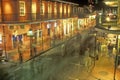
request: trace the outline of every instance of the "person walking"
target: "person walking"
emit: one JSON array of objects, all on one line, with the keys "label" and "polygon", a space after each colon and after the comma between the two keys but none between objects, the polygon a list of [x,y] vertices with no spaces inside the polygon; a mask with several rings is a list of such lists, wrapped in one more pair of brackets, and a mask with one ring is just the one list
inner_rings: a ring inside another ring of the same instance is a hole
[{"label": "person walking", "polygon": [[108,49],[108,53],[109,57],[112,57],[113,47],[113,46],[110,42],[107,47]]},{"label": "person walking", "polygon": [[84,58],[85,66],[87,70],[87,72],[90,72],[91,60],[90,55],[90,51],[88,47],[85,52]]},{"label": "person walking", "polygon": [[23,61],[23,56],[22,49],[22,45],[20,44],[18,44],[18,51],[20,63],[24,62]]}]

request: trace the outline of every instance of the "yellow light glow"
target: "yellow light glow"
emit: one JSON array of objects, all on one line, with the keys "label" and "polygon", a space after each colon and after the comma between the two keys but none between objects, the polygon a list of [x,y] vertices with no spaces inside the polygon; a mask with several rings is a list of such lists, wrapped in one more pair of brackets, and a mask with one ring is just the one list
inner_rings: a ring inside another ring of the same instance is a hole
[{"label": "yellow light glow", "polygon": [[5,13],[9,14],[12,13],[12,9],[10,4],[8,3],[6,3],[5,6]]},{"label": "yellow light glow", "polygon": [[110,18],[108,17],[107,16],[106,21],[110,21]]},{"label": "yellow light glow", "polygon": [[34,1],[32,4],[32,13],[36,13],[36,3]]},{"label": "yellow light glow", "polygon": [[66,5],[64,5],[64,12],[66,15]]},{"label": "yellow light glow", "polygon": [[118,6],[118,2],[116,1],[105,1],[104,3],[109,6]]},{"label": "yellow light glow", "polygon": [[91,19],[92,17],[90,14],[89,18]]},{"label": "yellow light glow", "polygon": [[60,13],[62,13],[62,4],[61,2],[60,9]]},{"label": "yellow light glow", "polygon": [[118,39],[120,39],[120,35],[118,35]]},{"label": "yellow light glow", "polygon": [[44,15],[45,11],[45,7],[44,3],[42,3],[43,13]]},{"label": "yellow light glow", "polygon": [[68,6],[68,13],[70,13],[70,6]]},{"label": "yellow light glow", "polygon": [[114,3],[112,2],[105,2],[106,5],[112,5]]}]

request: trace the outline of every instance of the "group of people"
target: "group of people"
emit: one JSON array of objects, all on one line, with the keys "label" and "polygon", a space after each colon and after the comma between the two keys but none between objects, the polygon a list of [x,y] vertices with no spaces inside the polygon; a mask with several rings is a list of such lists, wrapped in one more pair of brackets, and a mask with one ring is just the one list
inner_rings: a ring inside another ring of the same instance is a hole
[{"label": "group of people", "polygon": [[[115,44],[109,43],[106,45],[106,51],[103,52],[101,49],[102,43],[100,46],[100,44],[96,46],[96,51],[93,57],[96,57],[96,54],[98,57],[99,53],[104,54],[106,54],[110,57],[114,57],[114,56],[116,53],[116,48]],[[86,66],[90,65],[91,61],[91,58],[90,57],[92,54],[90,50],[90,48],[86,48],[84,54],[85,57],[84,60]],[[93,51],[93,53],[94,53],[94,52]]]},{"label": "group of people", "polygon": [[108,52],[108,56],[111,57],[113,57],[111,56],[116,54],[116,48],[114,44],[110,43],[107,45]]},{"label": "group of people", "polygon": [[102,44],[104,43],[97,45],[96,49],[98,53],[99,52],[101,55],[101,56],[106,55],[110,56],[108,57],[113,57],[111,56],[116,54],[116,45],[110,42],[111,43],[105,44],[106,43]]}]

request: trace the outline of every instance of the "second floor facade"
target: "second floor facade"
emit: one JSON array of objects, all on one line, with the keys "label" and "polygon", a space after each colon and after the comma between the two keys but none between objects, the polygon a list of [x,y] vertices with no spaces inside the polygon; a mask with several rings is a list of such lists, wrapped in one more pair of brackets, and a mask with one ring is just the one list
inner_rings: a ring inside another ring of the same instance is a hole
[{"label": "second floor facade", "polygon": [[78,4],[73,3],[59,0],[1,0],[0,3],[0,23],[5,24],[21,23],[32,22],[41,21],[55,19],[59,19],[68,18],[77,17],[78,15]]}]

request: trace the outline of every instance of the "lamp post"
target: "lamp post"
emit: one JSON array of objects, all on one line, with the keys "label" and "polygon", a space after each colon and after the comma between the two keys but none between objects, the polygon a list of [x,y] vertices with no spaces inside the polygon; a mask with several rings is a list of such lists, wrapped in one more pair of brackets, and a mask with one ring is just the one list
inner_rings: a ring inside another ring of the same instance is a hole
[{"label": "lamp post", "polygon": [[118,45],[119,41],[118,39],[119,39],[117,34],[116,41],[116,51],[117,49],[115,57],[114,69],[114,73],[113,80],[116,80],[116,70],[118,63],[118,57],[119,47],[118,48],[119,43]]},{"label": "lamp post", "polygon": [[55,21],[54,28],[54,44],[55,46],[56,35],[56,31],[57,23]]},{"label": "lamp post", "polygon": [[5,31],[5,26],[3,26],[3,36],[4,48],[5,58],[7,62],[8,60],[8,55],[6,51],[6,44]]},{"label": "lamp post", "polygon": [[22,46],[19,42],[18,44],[18,50],[20,63],[24,62],[23,61],[22,50]]},{"label": "lamp post", "polygon": [[94,50],[94,54],[95,60],[97,57],[97,46],[96,48],[97,44],[96,45],[97,41],[97,31],[95,31],[94,35],[95,39]]},{"label": "lamp post", "polygon": [[27,36],[30,37],[30,57],[33,57],[32,48],[32,38],[34,35],[32,29],[31,29],[27,32]]}]

